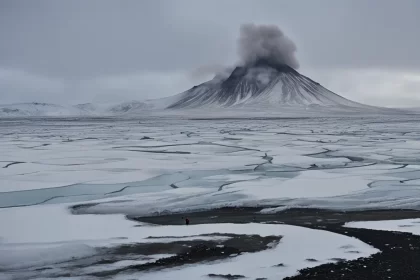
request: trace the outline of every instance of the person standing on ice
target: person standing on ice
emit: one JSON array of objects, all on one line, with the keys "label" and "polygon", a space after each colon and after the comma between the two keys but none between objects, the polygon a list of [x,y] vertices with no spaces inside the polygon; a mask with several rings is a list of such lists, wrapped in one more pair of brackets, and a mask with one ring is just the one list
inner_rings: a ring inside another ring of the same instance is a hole
[{"label": "person standing on ice", "polygon": [[185,221],[186,225],[189,225],[190,222],[188,218],[185,218]]}]

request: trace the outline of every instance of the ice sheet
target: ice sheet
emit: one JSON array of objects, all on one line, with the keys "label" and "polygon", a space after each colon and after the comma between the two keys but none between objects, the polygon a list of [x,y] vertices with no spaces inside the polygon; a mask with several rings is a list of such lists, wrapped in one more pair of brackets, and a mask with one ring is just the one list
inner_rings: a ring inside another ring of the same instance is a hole
[{"label": "ice sheet", "polygon": [[420,152],[417,140],[420,136],[420,128],[416,125],[417,120],[409,116],[375,117],[254,120],[188,120],[144,117],[137,119],[44,119],[32,120],[20,119],[1,120],[0,128],[0,207],[94,201],[100,204],[90,208],[83,208],[84,213],[119,213],[149,215],[164,211],[179,211],[229,206],[269,206],[278,205],[280,209],[295,207],[317,207],[333,209],[400,208],[420,208],[420,186],[417,182],[420,178]]}]

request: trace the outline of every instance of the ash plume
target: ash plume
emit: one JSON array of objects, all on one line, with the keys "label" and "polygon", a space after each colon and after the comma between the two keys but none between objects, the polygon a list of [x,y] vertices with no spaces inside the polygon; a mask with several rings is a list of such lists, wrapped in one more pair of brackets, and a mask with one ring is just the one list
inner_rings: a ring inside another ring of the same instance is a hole
[{"label": "ash plume", "polygon": [[238,52],[243,64],[251,64],[260,59],[263,59],[274,63],[285,64],[295,69],[299,69],[299,64],[297,58],[294,56],[297,49],[295,43],[282,32],[280,28],[274,25],[243,24],[240,28],[240,36],[238,40]]}]

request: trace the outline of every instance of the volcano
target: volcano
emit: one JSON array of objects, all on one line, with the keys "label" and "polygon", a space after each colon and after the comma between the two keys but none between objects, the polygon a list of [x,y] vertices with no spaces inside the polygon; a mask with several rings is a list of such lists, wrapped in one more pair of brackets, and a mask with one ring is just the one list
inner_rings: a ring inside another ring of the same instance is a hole
[{"label": "volcano", "polygon": [[211,80],[196,86],[173,97],[173,102],[166,108],[171,109],[176,109],[210,107],[244,107],[256,105],[266,107],[304,106],[353,107],[362,108],[368,106],[357,103],[344,98],[323,87],[318,83],[301,74],[291,67],[287,65],[273,63],[267,60],[259,60],[250,65],[239,66],[234,69],[229,76],[222,77],[218,76]]}]

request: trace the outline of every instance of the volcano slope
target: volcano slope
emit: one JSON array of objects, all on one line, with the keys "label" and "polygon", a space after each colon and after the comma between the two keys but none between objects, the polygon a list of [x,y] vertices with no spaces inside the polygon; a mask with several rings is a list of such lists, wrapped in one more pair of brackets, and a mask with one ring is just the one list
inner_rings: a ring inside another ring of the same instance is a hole
[{"label": "volcano slope", "polygon": [[194,87],[178,95],[174,102],[167,107],[170,109],[193,108],[208,107],[238,107],[258,105],[262,108],[273,107],[295,106],[299,107],[312,106],[318,106],[367,109],[371,107],[354,102],[344,98],[326,89],[318,83],[303,75],[287,65],[273,63],[267,60],[261,59],[249,65],[236,67],[228,77],[217,76],[213,79],[209,81]]}]

